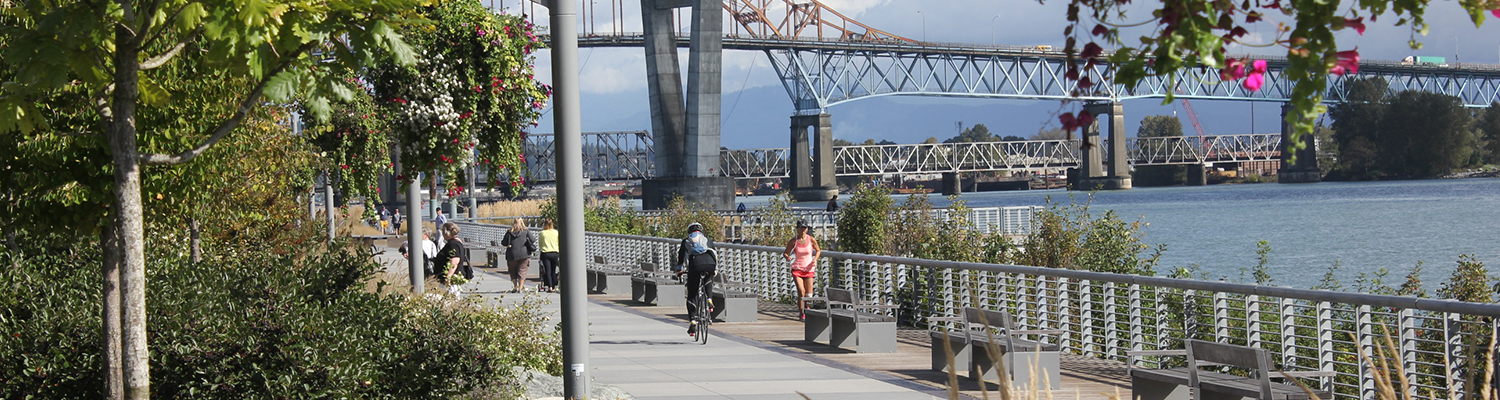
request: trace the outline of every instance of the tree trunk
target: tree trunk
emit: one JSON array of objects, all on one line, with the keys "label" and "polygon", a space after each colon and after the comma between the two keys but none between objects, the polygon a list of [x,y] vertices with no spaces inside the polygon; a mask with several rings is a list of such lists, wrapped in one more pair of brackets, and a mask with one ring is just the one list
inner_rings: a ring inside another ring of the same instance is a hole
[{"label": "tree trunk", "polygon": [[136,24],[134,5],[128,0],[118,0],[123,13],[115,31],[114,76],[115,86],[111,106],[113,119],[108,138],[114,164],[114,194],[118,218],[121,255],[120,262],[123,341],[122,352],[125,398],[132,400],[148,400],[150,393],[148,339],[146,332],[146,308],[143,206],[141,199],[141,165],[139,158],[134,117],[139,96],[139,49],[132,29]]},{"label": "tree trunk", "polygon": [[190,261],[195,264],[201,261],[202,256],[201,247],[201,229],[199,223],[196,218],[189,218],[188,222],[190,231]]},{"label": "tree trunk", "polygon": [[20,266],[20,260],[21,256],[16,240],[14,230],[7,230],[5,234],[6,247],[10,254],[13,270],[19,270]]},{"label": "tree trunk", "polygon": [[122,361],[121,355],[122,337],[121,325],[120,272],[121,250],[117,227],[118,223],[115,214],[105,219],[105,225],[101,230],[100,244],[103,256],[102,272],[103,276],[103,299],[101,303],[102,335],[105,362],[104,379],[108,400],[119,400],[124,398]]}]

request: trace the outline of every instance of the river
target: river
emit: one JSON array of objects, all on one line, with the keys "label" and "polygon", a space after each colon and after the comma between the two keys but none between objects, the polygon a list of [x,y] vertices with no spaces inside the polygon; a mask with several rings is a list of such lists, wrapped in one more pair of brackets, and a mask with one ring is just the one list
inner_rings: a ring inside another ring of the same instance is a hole
[{"label": "river", "polygon": [[[1423,285],[1430,295],[1448,279],[1460,254],[1474,254],[1494,272],[1500,263],[1500,178],[1370,182],[1327,182],[1308,184],[1252,184],[1193,187],[1142,188],[1095,193],[1091,210],[1096,215],[1112,209],[1127,221],[1143,221],[1146,242],[1168,246],[1156,271],[1163,274],[1173,268],[1192,266],[1212,278],[1239,282],[1256,263],[1256,242],[1266,239],[1272,247],[1268,263],[1275,285],[1305,288],[1316,284],[1332,264],[1341,264],[1335,276],[1351,291],[1359,273],[1372,274],[1383,267],[1391,271],[1385,282],[1396,287],[1415,263],[1424,262]],[[960,196],[972,207],[1044,205],[1049,197],[1054,201],[1087,201],[1088,193],[1049,190],[971,193]],[[767,197],[761,196],[741,199],[751,207],[763,204]],[[939,208],[949,205],[948,199],[935,195],[930,198]]]}]

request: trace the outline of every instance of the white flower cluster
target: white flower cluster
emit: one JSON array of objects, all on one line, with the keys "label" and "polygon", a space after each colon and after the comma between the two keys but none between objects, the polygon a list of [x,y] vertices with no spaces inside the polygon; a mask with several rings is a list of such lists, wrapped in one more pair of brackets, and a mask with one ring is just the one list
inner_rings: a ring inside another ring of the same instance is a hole
[{"label": "white flower cluster", "polygon": [[416,68],[423,77],[407,90],[408,96],[395,101],[398,114],[395,119],[397,128],[405,130],[417,137],[435,137],[445,142],[460,138],[465,129],[470,128],[467,118],[460,111],[455,109],[452,93],[463,89],[441,54],[428,58],[424,52],[422,60]]}]

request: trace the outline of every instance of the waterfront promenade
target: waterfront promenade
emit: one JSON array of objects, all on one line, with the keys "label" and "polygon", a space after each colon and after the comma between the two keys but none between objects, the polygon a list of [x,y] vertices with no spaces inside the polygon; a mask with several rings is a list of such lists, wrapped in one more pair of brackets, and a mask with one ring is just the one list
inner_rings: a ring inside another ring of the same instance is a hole
[{"label": "waterfront promenade", "polygon": [[[709,345],[698,345],[685,334],[685,310],[681,307],[654,307],[631,301],[628,296],[591,295],[589,305],[591,374],[595,382],[619,387],[638,399],[804,399],[923,399],[948,398],[948,375],[928,370],[929,345],[925,330],[901,330],[897,354],[860,354],[804,342],[794,307],[761,301],[758,323],[715,323]],[[1064,356],[1061,389],[1051,394],[1071,399],[1109,399],[1119,392],[1118,398],[1128,398],[1130,392],[1123,364],[1078,356]],[[512,286],[501,269],[476,269],[476,280],[465,287],[500,307],[512,305],[529,295],[544,301],[554,321],[560,319],[557,293],[504,293]],[[392,273],[403,274],[407,264],[393,249],[384,248],[377,259]],[[979,399],[983,396],[978,385],[960,375],[959,380],[963,398]],[[532,267],[528,285],[537,285],[536,268]],[[991,383],[988,396],[998,397]]]}]

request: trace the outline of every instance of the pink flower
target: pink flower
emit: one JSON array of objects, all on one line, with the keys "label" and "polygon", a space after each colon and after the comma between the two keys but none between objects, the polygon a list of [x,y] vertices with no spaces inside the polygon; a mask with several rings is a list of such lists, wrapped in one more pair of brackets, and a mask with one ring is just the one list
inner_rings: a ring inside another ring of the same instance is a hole
[{"label": "pink flower", "polygon": [[1345,28],[1351,28],[1355,29],[1358,34],[1362,35],[1366,28],[1364,22],[1364,16],[1356,19],[1345,19],[1344,24]]},{"label": "pink flower", "polygon": [[1264,85],[1265,79],[1264,75],[1267,68],[1266,60],[1255,60],[1244,82],[1242,82],[1242,87],[1250,91],[1257,91]]},{"label": "pink flower", "polygon": [[1500,9],[1493,9],[1495,10],[1491,10],[1492,15],[1493,15],[1498,18],[1500,18]]},{"label": "pink flower", "polygon": [[1238,59],[1228,59],[1225,68],[1220,70],[1220,77],[1222,81],[1232,81],[1242,79],[1245,77],[1245,69],[1242,60]]},{"label": "pink flower", "polygon": [[1347,73],[1358,73],[1358,66],[1360,57],[1357,49],[1346,51],[1337,52],[1338,59],[1335,66],[1328,71],[1332,74],[1341,76]]},{"label": "pink flower", "polygon": [[1072,112],[1068,112],[1070,113],[1065,113],[1059,116],[1059,120],[1064,130],[1070,132],[1078,128],[1078,124],[1076,119]]},{"label": "pink flower", "polygon": [[1110,31],[1105,25],[1101,24],[1097,24],[1093,29],[1091,33],[1094,36],[1101,36],[1106,34]]},{"label": "pink flower", "polygon": [[1080,58],[1090,58],[1098,56],[1102,53],[1103,49],[1097,43],[1091,42],[1084,46],[1082,51],[1079,55]]},{"label": "pink flower", "polygon": [[1086,127],[1090,125],[1094,122],[1095,118],[1092,114],[1087,111],[1079,112],[1078,119],[1077,117],[1079,127]]}]

